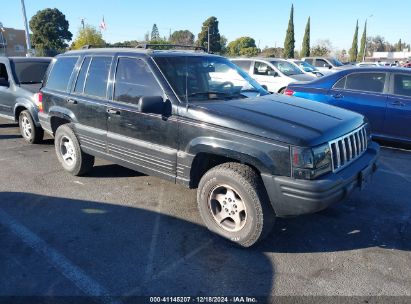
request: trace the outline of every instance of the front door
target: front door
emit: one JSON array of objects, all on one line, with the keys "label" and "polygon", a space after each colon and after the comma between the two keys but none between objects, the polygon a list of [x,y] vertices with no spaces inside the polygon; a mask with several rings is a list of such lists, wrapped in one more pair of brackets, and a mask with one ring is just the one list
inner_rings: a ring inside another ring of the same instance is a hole
[{"label": "front door", "polygon": [[283,87],[283,80],[279,73],[272,68],[272,67],[265,63],[256,61],[254,64],[253,73],[252,77],[258,82],[262,85],[265,85],[268,89],[269,92],[276,93]]},{"label": "front door", "polygon": [[351,110],[359,113],[367,117],[370,123],[373,134],[382,134],[384,131],[384,122],[386,113],[387,101],[387,96],[385,93],[385,88],[388,82],[388,77],[386,73],[376,72],[358,72],[356,73],[352,73],[341,79],[333,86],[329,93],[329,103],[333,105]]},{"label": "front door", "polygon": [[411,141],[411,74],[402,74],[398,73],[393,75],[392,89],[388,97],[388,103],[387,114],[384,129],[388,136],[400,139]]},{"label": "front door", "polygon": [[[8,116],[13,117],[13,111],[14,97],[10,88],[11,83],[10,85],[11,80],[10,78],[5,64],[1,63],[0,64],[0,79],[2,83],[1,85],[0,83],[0,114]],[[8,85],[5,84],[8,83]]]},{"label": "front door", "polygon": [[[148,64],[143,57],[125,57],[119,56],[116,61],[116,67],[115,82],[112,99],[109,103],[107,108],[108,116],[108,133],[107,137],[108,147],[108,153],[121,164],[150,175],[156,175],[174,181],[176,177],[176,162],[178,143],[178,133],[177,118],[172,112],[170,103]],[[158,114],[141,112],[139,102],[142,97],[159,97],[163,98],[165,105],[170,105],[170,113]]]}]

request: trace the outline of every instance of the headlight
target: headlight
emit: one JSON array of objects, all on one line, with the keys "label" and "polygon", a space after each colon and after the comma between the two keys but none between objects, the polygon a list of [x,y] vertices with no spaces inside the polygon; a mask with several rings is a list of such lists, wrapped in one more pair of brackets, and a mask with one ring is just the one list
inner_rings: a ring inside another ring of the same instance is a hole
[{"label": "headlight", "polygon": [[325,173],[332,171],[331,166],[331,152],[328,143],[314,148],[292,147],[292,167],[293,177],[297,179],[313,179]]}]

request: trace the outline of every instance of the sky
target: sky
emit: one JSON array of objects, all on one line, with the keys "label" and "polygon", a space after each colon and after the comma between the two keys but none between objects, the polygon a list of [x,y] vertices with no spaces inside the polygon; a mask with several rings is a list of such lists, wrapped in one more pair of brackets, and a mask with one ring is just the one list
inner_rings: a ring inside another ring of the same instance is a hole
[{"label": "sky", "polygon": [[[170,31],[189,29],[197,36],[201,28],[202,22],[212,15],[218,18],[220,33],[231,41],[242,36],[249,36],[255,39],[256,43],[260,48],[279,46],[283,46],[291,5],[294,4],[294,17],[296,49],[300,50],[307,18],[311,16],[311,45],[315,44],[318,40],[329,39],[336,50],[349,49],[352,42],[356,20],[359,19],[360,33],[361,37],[365,19],[368,18],[368,36],[382,35],[388,42],[395,43],[401,38],[403,42],[411,43],[411,28],[408,23],[411,9],[411,1],[397,0],[345,0],[341,1],[319,0],[201,0],[115,0],[25,0],[28,20],[38,11],[45,8],[57,8],[64,13],[70,25],[70,30],[75,37],[81,25],[81,18],[85,18],[86,23],[97,27],[104,16],[107,28],[102,37],[108,42],[115,42],[127,40],[143,40],[145,35],[156,22],[161,36],[168,36]],[[5,27],[24,28],[20,0],[2,0],[7,2],[6,9],[0,10],[0,21]]]}]

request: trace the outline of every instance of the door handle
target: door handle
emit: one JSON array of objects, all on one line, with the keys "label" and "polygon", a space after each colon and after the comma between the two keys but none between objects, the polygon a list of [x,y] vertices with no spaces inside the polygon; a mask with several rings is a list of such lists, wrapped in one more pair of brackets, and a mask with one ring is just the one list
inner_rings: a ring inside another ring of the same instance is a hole
[{"label": "door handle", "polygon": [[72,99],[67,99],[67,103],[72,104],[77,104],[77,101]]},{"label": "door handle", "polygon": [[398,101],[393,101],[391,104],[391,105],[396,106],[404,107],[406,105],[402,102]]},{"label": "door handle", "polygon": [[333,94],[332,97],[336,99],[340,99],[343,98],[343,94],[341,93],[335,93],[337,94]]},{"label": "door handle", "polygon": [[120,110],[112,109],[107,109],[107,113],[117,115],[121,115],[121,114]]}]

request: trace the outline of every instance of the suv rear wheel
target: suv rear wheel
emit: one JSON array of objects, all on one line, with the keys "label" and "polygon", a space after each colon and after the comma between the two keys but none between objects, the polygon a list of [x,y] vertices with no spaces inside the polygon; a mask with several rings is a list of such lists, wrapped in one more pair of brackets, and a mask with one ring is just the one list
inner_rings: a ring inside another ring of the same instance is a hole
[{"label": "suv rear wheel", "polygon": [[70,124],[66,124],[59,127],[56,132],[55,139],[55,148],[58,159],[62,165],[64,169],[73,175],[77,176],[85,174],[89,172],[93,168],[95,157],[85,153],[81,150],[79,142]]},{"label": "suv rear wheel", "polygon": [[197,198],[199,210],[202,218],[209,230],[243,247],[249,247],[265,237],[272,228],[274,221],[274,212],[269,202],[268,197],[262,183],[260,176],[251,167],[236,163],[225,163],[209,170],[202,178],[199,184]]},{"label": "suv rear wheel", "polygon": [[42,140],[44,136],[44,132],[42,128],[40,127],[36,127],[36,126],[32,117],[29,111],[28,110],[24,110],[20,113],[19,118],[19,124],[20,132],[25,141],[32,144],[40,143]]}]

